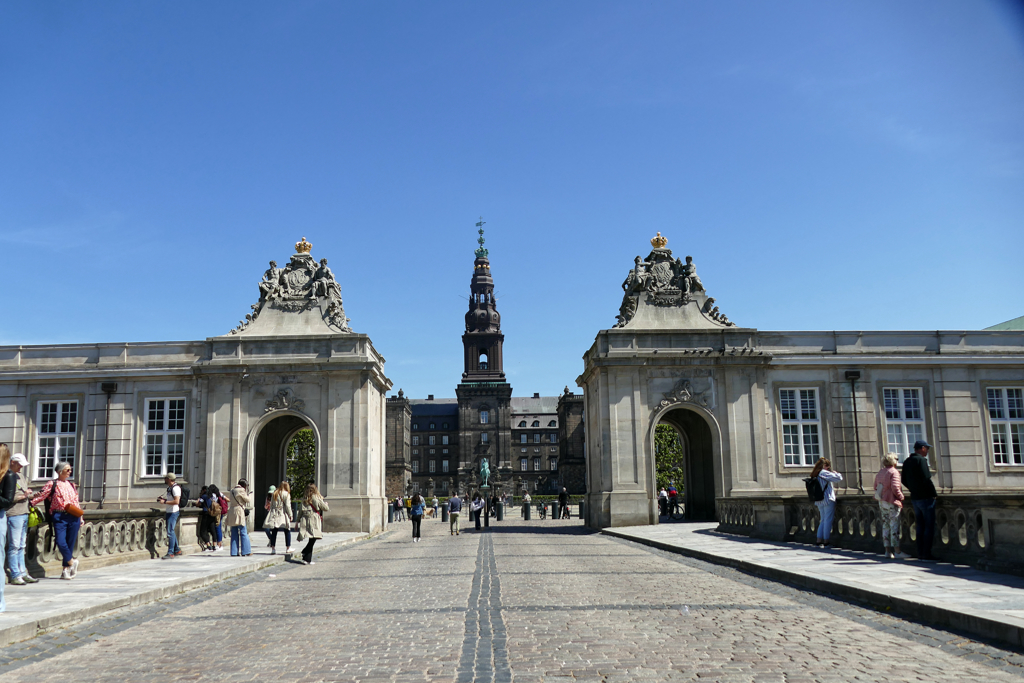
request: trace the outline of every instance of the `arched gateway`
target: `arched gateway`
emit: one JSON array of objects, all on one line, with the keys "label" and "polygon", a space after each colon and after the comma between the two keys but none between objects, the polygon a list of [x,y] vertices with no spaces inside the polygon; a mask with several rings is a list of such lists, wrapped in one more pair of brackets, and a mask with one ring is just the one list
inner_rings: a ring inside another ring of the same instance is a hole
[{"label": "arched gateway", "polygon": [[[671,406],[662,413],[658,424],[669,424],[678,433],[684,454],[681,480],[675,483],[680,487],[685,507],[685,519],[697,521],[707,521],[715,519],[715,445],[718,440],[713,437],[712,430],[704,416],[691,408]],[[650,439],[653,447],[653,433]]]}]

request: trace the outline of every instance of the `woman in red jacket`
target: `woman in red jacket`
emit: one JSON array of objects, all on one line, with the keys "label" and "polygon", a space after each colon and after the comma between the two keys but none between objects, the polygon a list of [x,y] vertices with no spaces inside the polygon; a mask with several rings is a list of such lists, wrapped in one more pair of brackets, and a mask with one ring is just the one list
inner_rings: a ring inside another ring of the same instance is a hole
[{"label": "woman in red jacket", "polygon": [[78,508],[80,504],[76,487],[69,479],[72,473],[72,465],[66,462],[59,462],[55,468],[58,478],[50,480],[38,495],[30,503],[34,505],[47,500],[47,511],[52,515],[55,541],[62,557],[63,570],[60,579],[72,580],[77,574],[79,561],[72,556],[81,524],[81,517],[67,511],[68,505]]}]

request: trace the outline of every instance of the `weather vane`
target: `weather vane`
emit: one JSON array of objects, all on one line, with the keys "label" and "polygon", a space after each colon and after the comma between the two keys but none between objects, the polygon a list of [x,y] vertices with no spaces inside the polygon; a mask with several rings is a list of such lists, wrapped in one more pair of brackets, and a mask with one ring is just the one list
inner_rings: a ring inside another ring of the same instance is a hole
[{"label": "weather vane", "polygon": [[479,236],[477,241],[480,246],[475,252],[477,257],[484,258],[488,255],[488,250],[484,249],[485,238],[484,237],[484,231],[483,227],[486,222],[484,222],[481,215],[477,224]]}]

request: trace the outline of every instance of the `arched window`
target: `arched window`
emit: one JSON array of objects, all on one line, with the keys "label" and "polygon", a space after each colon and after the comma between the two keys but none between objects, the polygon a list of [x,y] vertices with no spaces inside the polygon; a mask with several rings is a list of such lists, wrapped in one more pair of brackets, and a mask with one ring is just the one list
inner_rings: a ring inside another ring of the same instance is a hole
[{"label": "arched window", "polygon": [[553,420],[549,422],[548,427],[555,427],[557,426],[557,422],[554,420]]},{"label": "arched window", "polygon": [[486,351],[480,353],[478,361],[478,366],[480,370],[488,370],[488,355]]},{"label": "arched window", "polygon": [[538,427],[540,426],[540,422],[538,420],[534,420],[531,426],[534,427]]},{"label": "arched window", "polygon": [[521,420],[518,426],[522,428],[526,427],[527,425],[527,423],[524,419],[522,422]]}]

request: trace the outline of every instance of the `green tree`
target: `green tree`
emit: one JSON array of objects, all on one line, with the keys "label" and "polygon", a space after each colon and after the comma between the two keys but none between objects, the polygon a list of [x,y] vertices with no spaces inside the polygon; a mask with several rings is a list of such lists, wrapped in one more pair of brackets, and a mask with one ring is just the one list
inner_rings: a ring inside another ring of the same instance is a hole
[{"label": "green tree", "polygon": [[684,477],[683,473],[684,461],[684,450],[676,430],[668,424],[657,424],[655,435],[655,448],[656,482],[657,490],[668,487],[669,481],[673,481],[681,493],[684,487]]},{"label": "green tree", "polygon": [[316,447],[314,435],[311,429],[302,429],[293,436],[287,447],[287,459],[286,476],[292,488],[292,499],[296,501],[301,500],[305,495],[306,486],[315,482]]}]

